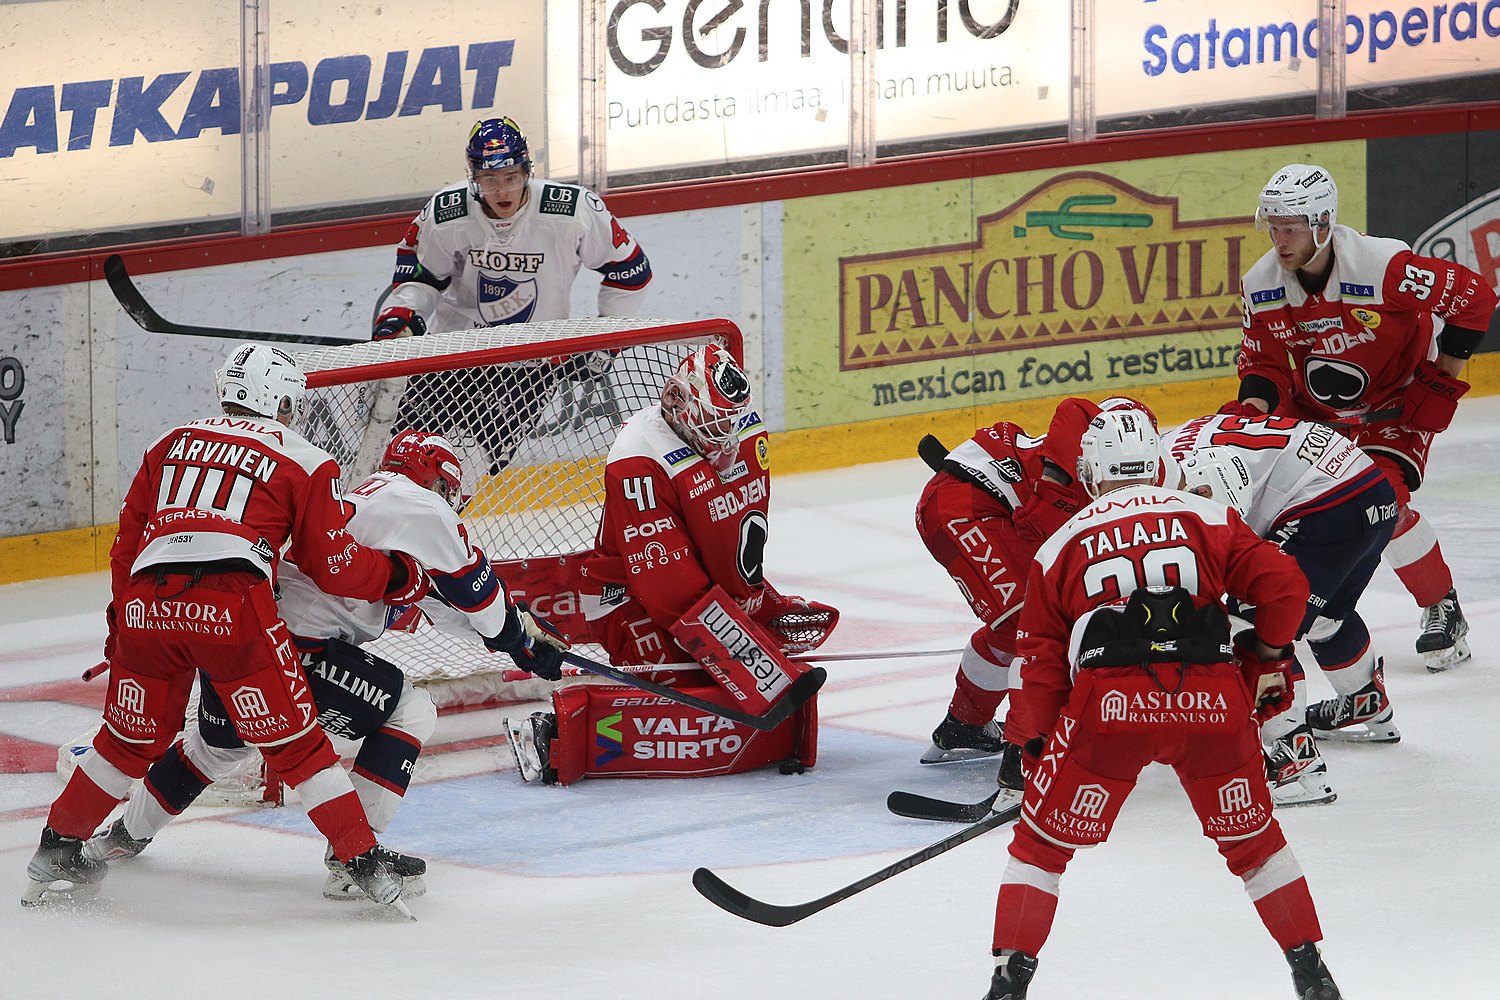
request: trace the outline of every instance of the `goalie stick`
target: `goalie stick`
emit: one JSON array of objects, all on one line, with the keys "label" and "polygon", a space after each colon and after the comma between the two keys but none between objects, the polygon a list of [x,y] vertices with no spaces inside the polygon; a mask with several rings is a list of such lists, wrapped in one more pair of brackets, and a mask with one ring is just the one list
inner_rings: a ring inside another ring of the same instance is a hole
[{"label": "goalie stick", "polygon": [[856,881],[817,899],[801,904],[779,905],[758,900],[731,886],[707,868],[697,868],[691,880],[696,890],[711,902],[733,915],[768,926],[783,927],[800,921],[860,892],[1008,823],[1019,817],[1021,807],[1018,803],[1000,812],[996,812],[946,838],[928,846]]},{"label": "goalie stick", "polygon": [[565,661],[592,673],[609,678],[615,681],[766,732],[773,730],[816,693],[826,680],[827,674],[821,667],[815,667],[794,680],[784,695],[762,715],[756,715],[705,700],[670,687],[590,659],[566,650],[561,656]]},{"label": "goalie stick", "polygon": [[103,271],[106,282],[124,310],[138,325],[149,332],[166,334],[311,345],[338,346],[356,342],[352,339],[307,335],[193,326],[174,323],[164,318],[149,304],[130,278],[124,260],[117,254],[110,254],[103,263]]}]

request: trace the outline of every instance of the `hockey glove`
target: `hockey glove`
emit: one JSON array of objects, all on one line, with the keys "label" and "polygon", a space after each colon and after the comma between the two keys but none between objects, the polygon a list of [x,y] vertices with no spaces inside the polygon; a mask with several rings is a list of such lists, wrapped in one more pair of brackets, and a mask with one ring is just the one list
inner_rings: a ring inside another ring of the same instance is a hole
[{"label": "hockey glove", "polygon": [[517,601],[508,610],[505,625],[499,635],[485,638],[484,643],[490,651],[507,653],[519,668],[545,680],[556,681],[561,679],[562,652],[570,648],[570,644],[550,622],[540,616],[532,614],[524,601]]},{"label": "hockey glove", "polygon": [[1011,517],[1019,538],[1038,548],[1086,502],[1080,488],[1072,485],[1064,485],[1044,476],[1037,480],[1033,493]]},{"label": "hockey glove", "polygon": [[424,336],[427,332],[425,320],[411,309],[404,307],[392,307],[383,311],[378,318],[373,330],[372,340],[378,341],[410,336]]},{"label": "hockey glove", "polygon": [[1293,651],[1291,646],[1281,647],[1274,658],[1262,658],[1256,651],[1262,644],[1253,629],[1247,629],[1234,636],[1234,656],[1251,693],[1256,721],[1263,722],[1287,711],[1292,705],[1294,694],[1291,668]]},{"label": "hockey glove", "polygon": [[1438,433],[1448,428],[1456,413],[1458,401],[1470,388],[1470,384],[1443,371],[1432,361],[1424,360],[1418,366],[1411,381],[1406,388],[1402,401],[1401,424],[1413,430],[1429,433]]},{"label": "hockey glove", "polygon": [[761,593],[762,602],[751,617],[775,636],[783,653],[790,655],[810,652],[824,643],[839,622],[839,611],[831,606],[800,597],[779,594],[769,583],[764,583]]},{"label": "hockey glove", "polygon": [[1216,412],[1221,415],[1228,415],[1249,418],[1256,418],[1263,417],[1267,414],[1258,407],[1237,399],[1225,403]]},{"label": "hockey glove", "polygon": [[1090,422],[1100,411],[1099,406],[1091,401],[1070,396],[1059,403],[1050,422],[1048,430],[1040,449],[1041,456],[1071,478],[1075,472],[1081,451],[1081,439]]},{"label": "hockey glove", "polygon": [[413,557],[401,551],[392,551],[386,554],[391,564],[391,575],[385,591],[384,602],[389,605],[404,605],[413,604],[422,599],[428,592],[429,582],[425,573]]}]

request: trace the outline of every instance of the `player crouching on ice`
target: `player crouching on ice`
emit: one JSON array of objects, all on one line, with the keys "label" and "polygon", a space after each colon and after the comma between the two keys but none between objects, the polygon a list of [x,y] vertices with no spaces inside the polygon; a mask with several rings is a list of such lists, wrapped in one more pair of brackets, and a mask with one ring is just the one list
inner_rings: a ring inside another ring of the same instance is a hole
[{"label": "player crouching on ice", "polygon": [[[656,668],[648,675],[695,698],[762,715],[807,668],[788,655],[815,649],[839,621],[836,608],[779,593],[764,579],[763,551],[768,531],[769,459],[766,426],[750,406],[750,382],[728,351],[712,343],[691,352],[663,387],[661,401],[627,419],[607,456],[603,517],[594,550],[584,556],[577,581],[546,581],[542,587],[578,590],[581,615],[559,623],[573,642],[597,641],[615,666],[640,665]],[[522,725],[508,723],[522,778],[567,784],[585,776],[690,777],[735,773],[778,763],[811,768],[816,759],[816,702],[812,699],[768,733],[637,689],[615,684],[579,683],[553,692],[553,713],[535,713]]]},{"label": "player crouching on ice", "polygon": [[[299,653],[321,729],[334,737],[362,741],[349,776],[374,832],[383,833],[403,801],[423,745],[435,730],[437,713],[429,694],[411,684],[398,666],[360,647],[412,617],[414,606],[388,609],[386,604],[330,595],[289,560],[282,563],[278,607]],[[449,442],[439,435],[409,429],[396,435],[386,448],[380,469],[342,497],[353,510],[346,528],[356,541],[375,550],[407,552],[424,572],[441,603],[459,614],[446,614],[480,635],[491,650],[508,652],[519,667],[556,680],[565,643],[546,632],[546,623],[511,601],[485,554],[471,543],[457,512],[462,500],[463,467]],[[238,739],[212,686],[200,682],[198,726],[190,726],[146,773],[142,791],[132,797],[122,817],[84,844],[83,856],[93,861],[120,861],[135,857],[212,783],[235,773],[256,750]],[[408,899],[424,894],[425,861],[378,846],[374,849],[402,879],[402,895]],[[329,846],[324,897],[340,900],[359,899],[355,882]]]}]

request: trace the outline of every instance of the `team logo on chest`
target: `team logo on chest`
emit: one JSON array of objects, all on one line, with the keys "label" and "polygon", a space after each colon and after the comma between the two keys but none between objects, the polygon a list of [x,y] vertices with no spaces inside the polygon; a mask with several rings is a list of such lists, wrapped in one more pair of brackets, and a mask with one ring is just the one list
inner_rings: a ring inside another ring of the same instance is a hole
[{"label": "team logo on chest", "polygon": [[1309,357],[1304,363],[1304,380],[1308,390],[1315,400],[1330,409],[1339,410],[1348,409],[1358,404],[1369,385],[1369,376],[1362,368],[1349,362],[1321,357]]},{"label": "team logo on chest", "polygon": [[507,277],[494,278],[481,273],[478,277],[478,307],[480,315],[486,325],[495,325],[526,322],[530,320],[536,308],[538,293],[535,279],[517,282]]}]

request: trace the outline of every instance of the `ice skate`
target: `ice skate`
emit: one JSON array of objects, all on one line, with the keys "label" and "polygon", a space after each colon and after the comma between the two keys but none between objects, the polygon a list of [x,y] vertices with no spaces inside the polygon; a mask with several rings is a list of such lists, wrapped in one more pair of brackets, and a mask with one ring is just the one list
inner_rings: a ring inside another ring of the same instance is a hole
[{"label": "ice skate", "polygon": [[508,743],[521,778],[527,782],[538,780],[548,784],[556,782],[556,772],[549,767],[551,739],[556,735],[555,717],[552,713],[534,712],[527,718],[518,722],[507,718],[501,720],[508,733]]},{"label": "ice skate", "polygon": [[1420,625],[1422,630],[1415,643],[1416,651],[1422,654],[1427,671],[1435,673],[1444,671],[1471,659],[1471,651],[1466,638],[1469,628],[1458,602],[1455,590],[1450,590],[1439,602],[1423,609]]},{"label": "ice skate", "polygon": [[[426,867],[424,859],[402,854],[378,845],[373,851],[389,862],[394,872],[401,877],[401,896],[407,899],[420,897],[425,894],[426,888],[424,878]],[[322,890],[323,897],[334,900],[356,900],[364,898],[364,893],[356,883],[347,866],[336,858],[330,844],[325,851],[325,864],[329,873]]]},{"label": "ice skate", "polygon": [[352,882],[368,898],[411,920],[416,919],[402,898],[403,878],[397,873],[392,858],[392,853],[377,846],[349,860],[344,866]]},{"label": "ice skate", "polygon": [[937,764],[985,758],[999,754],[1004,746],[1001,724],[997,721],[991,721],[983,726],[961,722],[950,711],[932,734],[932,744],[919,760],[924,764]]},{"label": "ice skate", "polygon": [[983,1000],[1025,1000],[1028,988],[1037,966],[1037,958],[1021,951],[1012,951],[1002,962],[998,958],[989,989]]},{"label": "ice skate", "polygon": [[1383,683],[1383,660],[1377,659],[1373,677],[1370,682],[1352,694],[1340,696],[1310,705],[1306,713],[1306,722],[1317,738],[1349,742],[1392,743],[1399,742],[1400,734],[1393,722],[1393,714]]},{"label": "ice skate", "polygon": [[80,901],[91,898],[97,893],[98,885],[107,874],[107,864],[84,858],[82,839],[63,836],[46,826],[41,835],[39,846],[28,865],[27,872],[28,880],[21,899],[22,906],[36,906],[61,900]]},{"label": "ice skate", "polygon": [[1305,942],[1286,951],[1285,955],[1292,970],[1294,986],[1298,1000],[1342,1000],[1342,994],[1332,979],[1329,971],[1323,961],[1314,942]]},{"label": "ice skate", "polygon": [[1302,724],[1285,736],[1275,741],[1267,751],[1267,767],[1273,803],[1277,807],[1322,804],[1334,802],[1337,797],[1326,777],[1327,768],[1309,728]]},{"label": "ice skate", "polygon": [[132,838],[126,830],[123,818],[119,818],[107,829],[96,834],[83,844],[82,855],[86,860],[94,862],[109,862],[129,860],[137,856],[152,842],[152,838]]}]

